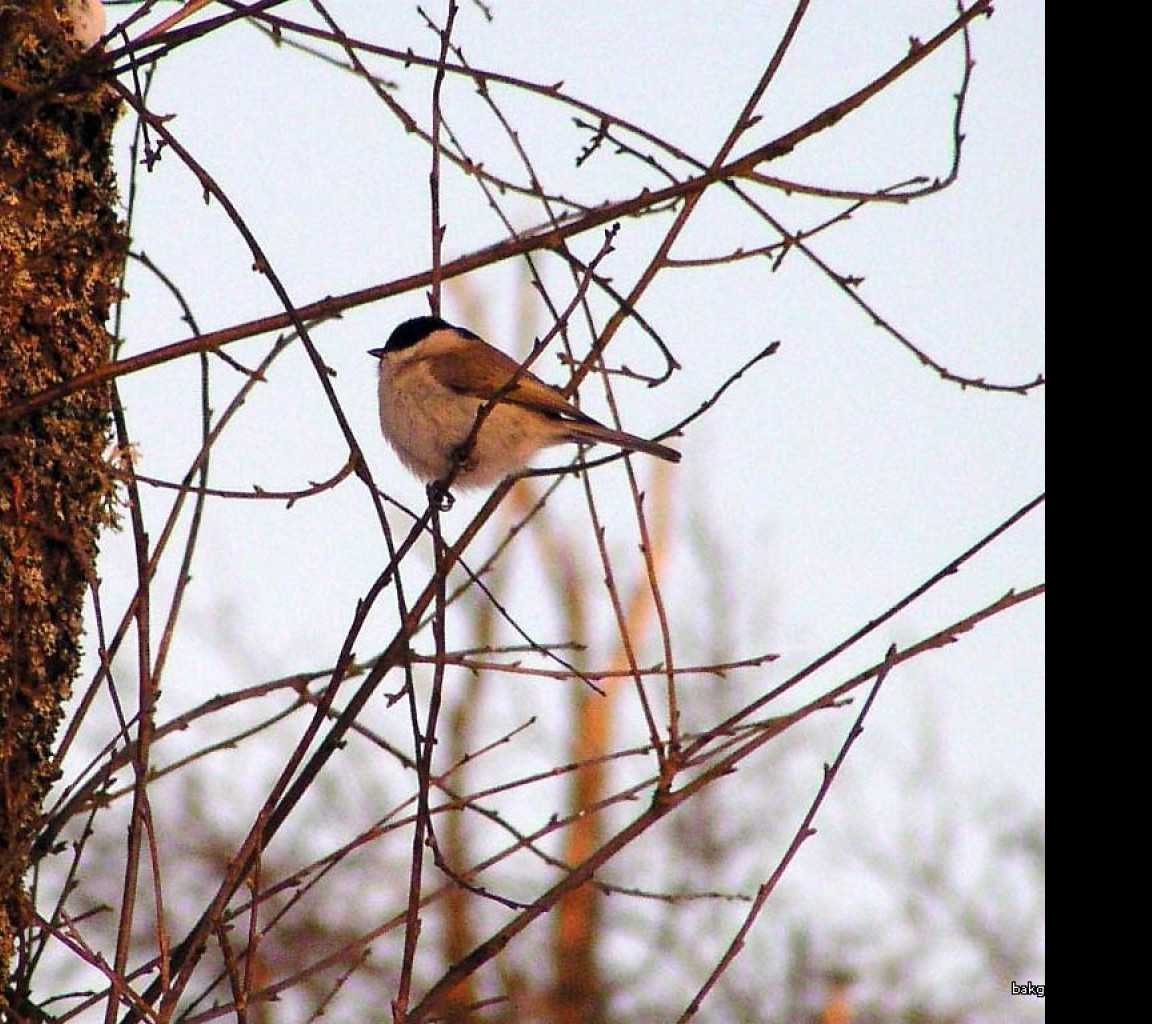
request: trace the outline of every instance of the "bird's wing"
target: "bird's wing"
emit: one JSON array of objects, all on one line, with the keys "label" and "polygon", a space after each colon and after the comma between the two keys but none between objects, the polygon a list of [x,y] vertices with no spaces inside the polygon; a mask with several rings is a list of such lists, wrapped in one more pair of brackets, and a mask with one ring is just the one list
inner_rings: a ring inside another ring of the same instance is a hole
[{"label": "bird's wing", "polygon": [[[500,393],[500,401],[518,405],[541,412],[582,422],[596,422],[568,402],[558,390],[542,381],[527,370],[521,371],[518,363],[502,352],[482,342],[484,349],[470,354],[466,361],[453,352],[430,359],[430,371],[443,385],[459,394],[488,400]],[[508,391],[503,391],[514,376],[517,381]]]}]

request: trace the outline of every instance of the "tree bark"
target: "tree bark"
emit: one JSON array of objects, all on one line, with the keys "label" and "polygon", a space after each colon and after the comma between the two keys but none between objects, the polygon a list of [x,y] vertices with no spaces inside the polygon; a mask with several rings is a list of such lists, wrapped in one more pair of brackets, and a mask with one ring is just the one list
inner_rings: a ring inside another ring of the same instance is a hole
[{"label": "tree bark", "polygon": [[[100,54],[84,54],[69,32],[65,3],[36,0],[0,7],[0,408],[97,366],[109,358],[110,338],[103,325],[118,295],[126,236],[117,218],[110,139],[119,104],[94,73]],[[13,421],[0,418],[0,1018],[26,1018],[21,936],[35,922],[25,884],[45,794],[58,774],[52,745],[79,664],[85,591],[95,572],[98,533],[113,517],[113,480],[104,461],[110,421],[107,389],[92,388]]]}]

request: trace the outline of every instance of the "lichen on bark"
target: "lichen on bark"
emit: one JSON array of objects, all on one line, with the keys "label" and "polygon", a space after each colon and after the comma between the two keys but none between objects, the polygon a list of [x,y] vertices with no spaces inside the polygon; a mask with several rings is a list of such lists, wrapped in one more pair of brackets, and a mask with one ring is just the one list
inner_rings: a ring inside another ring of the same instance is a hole
[{"label": "lichen on bark", "polygon": [[[111,134],[119,105],[112,91],[100,82],[98,54],[84,59],[62,14],[66,3],[0,3],[0,409],[107,361],[111,345],[105,322],[118,293],[125,246],[111,160]],[[114,482],[104,461],[110,422],[107,390],[90,388],[15,419],[0,416],[0,1009],[17,1011],[22,995],[19,937],[31,918],[24,884],[44,798],[56,775],[53,744],[80,660],[84,600],[88,582],[94,579],[98,534],[110,522]]]}]

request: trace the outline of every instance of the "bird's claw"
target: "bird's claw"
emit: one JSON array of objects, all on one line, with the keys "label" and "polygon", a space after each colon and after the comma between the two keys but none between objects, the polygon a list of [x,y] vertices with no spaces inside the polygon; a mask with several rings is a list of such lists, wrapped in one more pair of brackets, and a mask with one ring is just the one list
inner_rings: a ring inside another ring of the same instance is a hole
[{"label": "bird's claw", "polygon": [[455,499],[447,487],[439,481],[433,481],[427,485],[427,493],[430,504],[433,504],[440,512],[448,512],[454,505]]}]

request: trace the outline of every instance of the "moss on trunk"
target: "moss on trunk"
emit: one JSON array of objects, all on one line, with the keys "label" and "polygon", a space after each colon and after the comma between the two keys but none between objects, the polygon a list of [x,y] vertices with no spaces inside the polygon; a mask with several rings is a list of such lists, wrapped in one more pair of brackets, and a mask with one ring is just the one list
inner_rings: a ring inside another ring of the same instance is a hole
[{"label": "moss on trunk", "polygon": [[[111,131],[119,108],[114,94],[91,73],[75,74],[81,55],[55,3],[0,3],[0,409],[107,361],[110,341],[104,325],[117,292],[126,244],[116,214],[116,193],[111,162]],[[55,777],[53,743],[79,662],[86,584],[93,577],[99,530],[109,522],[113,484],[103,460],[110,424],[107,390],[89,389],[14,420],[0,416],[0,1007],[19,1013],[21,978],[18,937],[30,919],[24,880],[44,798]]]}]

